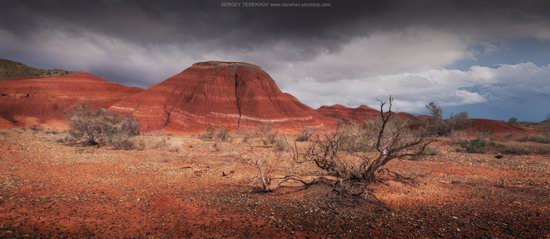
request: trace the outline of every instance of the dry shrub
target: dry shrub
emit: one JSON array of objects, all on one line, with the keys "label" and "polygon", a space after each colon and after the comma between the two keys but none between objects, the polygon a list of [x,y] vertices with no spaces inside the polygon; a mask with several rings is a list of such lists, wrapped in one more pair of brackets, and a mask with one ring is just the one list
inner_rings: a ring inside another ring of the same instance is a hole
[{"label": "dry shrub", "polygon": [[132,140],[132,137],[139,135],[139,123],[135,118],[131,117],[122,118],[115,113],[103,109],[99,109],[95,111],[91,110],[87,105],[78,105],[73,111],[68,113],[67,116],[71,127],[69,131],[70,135],[69,141],[85,145],[111,146],[115,149],[139,149],[144,145],[140,142],[139,144]]},{"label": "dry shrub", "polygon": [[239,129],[236,133],[242,140],[242,142],[246,142],[245,143],[252,139],[256,137],[256,133],[255,132]]},{"label": "dry shrub", "polygon": [[168,146],[169,138],[163,137],[159,138],[161,139],[157,138],[156,138],[151,141],[151,145],[150,147],[154,149],[167,148]]},{"label": "dry shrub", "polygon": [[449,119],[447,119],[447,123],[451,129],[451,131],[461,130],[465,129],[470,126],[470,121],[469,116],[467,112],[462,112],[455,114],[451,115]]},{"label": "dry shrub", "polygon": [[271,132],[266,134],[265,138],[262,139],[262,144],[266,146],[273,146],[274,151],[284,151],[288,148],[289,144],[287,139],[284,135],[276,133],[271,133]]},{"label": "dry shrub", "polygon": [[[422,154],[432,139],[427,133],[412,130],[408,127],[407,122],[400,121],[395,118],[392,109],[393,98],[390,97],[389,102],[380,102],[380,119],[369,123],[363,126],[357,131],[347,125],[339,125],[337,129],[329,133],[313,137],[304,152],[299,152],[297,145],[290,152],[293,164],[307,164],[312,165],[320,171],[322,175],[298,175],[292,169],[284,176],[274,177],[269,173],[271,167],[267,159],[252,152],[252,157],[245,158],[245,162],[257,168],[259,173],[260,188],[266,192],[274,191],[287,181],[297,181],[307,186],[317,183],[325,183],[331,185],[334,190],[344,195],[360,195],[364,193],[368,184],[375,182],[377,175],[388,171],[383,167],[393,159],[410,157]],[[278,179],[276,183],[272,183],[274,179]],[[309,181],[303,180],[308,177]],[[276,158],[276,162],[281,161]]]},{"label": "dry shrub", "polygon": [[451,128],[448,124],[443,118],[443,112],[441,107],[435,103],[434,102],[430,102],[426,107],[428,110],[431,116],[429,120],[427,122],[425,126],[426,130],[430,135],[437,136],[443,136],[447,135],[451,133]]},{"label": "dry shrub", "polygon": [[290,145],[287,139],[284,135],[276,135],[274,139],[273,145],[273,149],[276,151],[285,151]]},{"label": "dry shrub", "polygon": [[254,150],[254,146],[248,144],[250,148],[249,151],[240,155],[242,161],[247,164],[255,168],[258,174],[252,177],[255,188],[258,192],[271,192],[275,191],[289,181],[296,181],[308,186],[309,183],[301,179],[301,176],[297,174],[295,169],[296,163],[293,163],[284,175],[276,175],[276,171],[282,169],[281,161],[283,161],[285,152],[279,151],[266,151],[258,152]]},{"label": "dry shrub", "polygon": [[183,142],[180,140],[176,138],[166,137],[162,136],[164,137],[160,137],[152,139],[148,144],[150,148],[155,149],[159,149],[166,150],[170,152],[180,152],[180,149]]},{"label": "dry shrub", "polygon": [[259,134],[260,132],[261,137],[264,137],[269,134],[272,133],[272,124],[268,122],[264,123],[262,123],[259,129]]},{"label": "dry shrub", "polygon": [[206,131],[206,133],[200,136],[201,138],[220,142],[224,142],[229,140],[230,139],[230,135],[228,131],[225,127],[221,126],[218,126],[208,125]]},{"label": "dry shrub", "polygon": [[519,141],[524,142],[534,142],[544,144],[550,144],[550,134],[538,134],[536,135],[529,135],[519,139]]},{"label": "dry shrub", "polygon": [[305,142],[310,140],[311,136],[311,132],[306,130],[302,130],[302,132],[300,134],[296,136],[295,141],[301,142]]}]

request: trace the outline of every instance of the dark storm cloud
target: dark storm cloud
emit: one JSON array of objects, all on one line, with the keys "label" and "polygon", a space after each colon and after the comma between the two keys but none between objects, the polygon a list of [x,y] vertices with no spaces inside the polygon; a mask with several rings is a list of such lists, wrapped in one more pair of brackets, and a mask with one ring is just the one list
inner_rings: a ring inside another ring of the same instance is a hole
[{"label": "dark storm cloud", "polygon": [[[89,71],[114,81],[147,87],[180,71],[197,61],[212,60],[229,60],[248,61],[259,65],[272,75],[281,87],[313,106],[335,103],[354,105],[370,102],[364,98],[365,93],[372,99],[391,93],[401,98],[404,111],[421,109],[429,97],[435,97],[445,105],[460,105],[491,100],[483,91],[468,91],[465,87],[506,82],[512,86],[516,83],[499,73],[509,68],[472,68],[493,52],[516,46],[516,42],[540,42],[538,48],[550,47],[550,2],[543,0],[524,1],[424,0],[269,0],[269,2],[320,3],[330,3],[330,7],[222,7],[222,2],[243,2],[238,0],[151,1],[123,0],[86,1],[0,0],[0,57],[21,61],[39,67],[52,67]],[[544,66],[544,59],[535,61],[538,65],[516,65],[530,61],[529,56],[521,59],[511,56],[504,60],[494,59],[489,62],[483,62],[484,66],[506,63],[520,75],[528,71],[536,72],[537,85],[542,85],[550,68]],[[461,62],[468,62],[458,72],[448,67]],[[511,88],[488,87],[489,91],[510,91]],[[250,0],[246,2],[268,2],[260,0]]]},{"label": "dark storm cloud", "polygon": [[[314,49],[321,47],[331,50],[338,47],[340,43],[358,35],[365,35],[374,30],[389,30],[415,25],[458,29],[480,33],[488,29],[475,29],[479,27],[496,27],[500,24],[508,24],[512,21],[517,22],[533,22],[548,21],[550,6],[547,1],[447,1],[443,0],[421,1],[376,1],[330,0],[331,7],[323,8],[278,8],[274,7],[260,8],[227,8],[220,7],[221,0],[209,1],[79,1],[3,1],[0,16],[2,28],[23,37],[46,25],[60,26],[69,31],[73,28],[100,33],[139,44],[183,43],[190,41],[200,41],[205,40],[231,48],[251,48],[276,40],[292,41],[303,47]],[[271,2],[308,2],[308,1],[287,1],[271,0]],[[318,0],[312,0],[310,2],[325,2]]]}]

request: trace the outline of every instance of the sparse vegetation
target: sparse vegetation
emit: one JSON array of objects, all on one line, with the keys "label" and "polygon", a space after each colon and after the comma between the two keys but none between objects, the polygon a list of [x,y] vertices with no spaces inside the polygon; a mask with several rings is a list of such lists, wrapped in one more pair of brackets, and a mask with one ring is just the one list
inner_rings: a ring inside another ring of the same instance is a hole
[{"label": "sparse vegetation", "polygon": [[32,77],[40,77],[61,76],[69,73],[68,71],[59,69],[42,69],[34,68],[24,64],[4,59],[0,59],[0,80],[5,79],[23,78]]},{"label": "sparse vegetation", "polygon": [[277,135],[271,132],[269,132],[269,134],[268,132],[262,140],[262,143],[265,145],[272,145],[276,142],[275,141]]},{"label": "sparse vegetation", "polygon": [[274,137],[273,148],[276,151],[285,151],[289,146],[290,145],[287,139],[284,135],[277,135]]},{"label": "sparse vegetation", "polygon": [[478,139],[459,141],[458,143],[463,150],[468,153],[488,153],[490,152],[511,155],[525,155],[530,154],[530,150],[526,148],[514,145],[509,145],[501,144],[486,140],[478,138]]},{"label": "sparse vegetation", "polygon": [[534,135],[529,135],[519,139],[519,141],[524,142],[532,142],[544,144],[550,144],[550,134],[532,134]]},{"label": "sparse vegetation", "polygon": [[[340,147],[343,139],[341,132],[337,130],[331,134],[316,139],[313,144],[309,147],[304,155],[304,158],[315,163],[319,169],[326,171],[329,175],[337,178],[332,183],[333,188],[337,191],[347,195],[359,195],[364,193],[367,185],[375,181],[377,176],[383,171],[385,165],[392,160],[398,158],[403,158],[421,154],[423,153],[428,144],[432,142],[431,138],[425,134],[418,131],[412,131],[405,122],[394,119],[393,106],[393,99],[391,96],[388,102],[380,102],[380,116],[379,120],[372,124],[374,130],[370,131],[365,131],[368,135],[372,132],[376,132],[373,147],[377,153],[375,157],[369,154],[343,154]],[[387,104],[387,112],[384,111]],[[351,158],[356,160],[348,160]]]},{"label": "sparse vegetation", "polygon": [[472,140],[460,141],[457,143],[468,153],[485,153],[487,149],[487,141],[480,139],[476,139]]},{"label": "sparse vegetation", "polygon": [[423,158],[427,156],[435,156],[440,154],[439,150],[437,148],[429,146],[427,146],[421,154],[411,156],[411,159],[414,160],[418,160]]},{"label": "sparse vegetation", "polygon": [[295,141],[301,142],[305,142],[310,140],[311,134],[312,133],[306,130],[302,130],[302,131],[297,137],[296,135]]},{"label": "sparse vegetation", "polygon": [[85,145],[111,146],[115,149],[142,149],[143,144],[134,142],[131,138],[139,134],[139,124],[135,118],[131,117],[119,117],[116,113],[110,112],[104,109],[99,109],[95,111],[91,110],[88,105],[78,105],[73,111],[68,113],[68,118],[71,127],[69,131],[70,135],[69,141]]},{"label": "sparse vegetation", "polygon": [[470,121],[469,116],[467,112],[462,112],[455,114],[451,115],[449,119],[446,121],[452,131],[461,130],[462,130],[468,127],[470,123]]},{"label": "sparse vegetation", "polygon": [[517,125],[518,123],[518,119],[515,117],[511,117],[507,122],[508,124],[513,125]]},{"label": "sparse vegetation", "polygon": [[[423,153],[428,144],[431,143],[431,138],[425,134],[418,131],[412,131],[405,122],[394,119],[393,106],[393,98],[390,97],[389,102],[380,102],[380,119],[363,128],[373,130],[364,130],[357,134],[351,134],[349,128],[340,126],[331,133],[315,136],[305,151],[301,153],[296,146],[291,153],[294,164],[310,163],[326,174],[316,177],[307,183],[303,178],[312,175],[298,175],[293,172],[278,178],[279,180],[275,187],[271,186],[271,177],[266,176],[266,171],[262,165],[266,165],[262,159],[252,151],[253,157],[244,161],[258,168],[264,191],[273,191],[280,187],[283,183],[290,180],[300,182],[306,186],[316,183],[325,183],[331,185],[334,190],[344,195],[360,195],[364,193],[367,185],[376,181],[376,177],[382,173],[385,165],[393,159],[409,157]],[[352,137],[368,138],[364,135],[370,136],[374,132],[375,137],[372,146],[376,152],[376,156],[366,153],[356,153],[346,148],[358,141]],[[383,111],[387,108],[387,112]]]},{"label": "sparse vegetation", "polygon": [[220,142],[225,142],[229,140],[230,136],[229,132],[226,128],[222,126],[218,126],[208,125],[207,130],[206,128],[206,133],[200,136],[200,137],[205,139],[212,140]]},{"label": "sparse vegetation", "polygon": [[427,108],[429,112],[431,117],[426,124],[426,129],[428,134],[435,136],[444,136],[450,134],[452,130],[450,126],[448,124],[443,118],[443,111],[441,107],[435,103],[434,102],[430,102],[426,107]]},{"label": "sparse vegetation", "polygon": [[241,154],[241,158],[243,162],[255,168],[257,174],[252,178],[257,190],[260,192],[271,192],[275,191],[282,186],[285,182],[292,181],[296,181],[307,184],[304,180],[301,179],[291,167],[284,176],[275,176],[275,170],[280,168],[280,164],[283,155],[282,152],[275,152],[267,154],[261,154],[255,151],[253,146],[249,144],[250,149],[245,153]]}]

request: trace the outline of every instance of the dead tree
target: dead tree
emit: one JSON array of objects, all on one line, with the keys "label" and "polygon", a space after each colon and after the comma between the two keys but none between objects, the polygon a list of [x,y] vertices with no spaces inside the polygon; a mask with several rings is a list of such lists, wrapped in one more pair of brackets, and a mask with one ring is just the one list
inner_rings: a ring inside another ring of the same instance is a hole
[{"label": "dead tree", "polygon": [[[376,152],[376,157],[371,154],[364,154],[358,157],[358,160],[353,161],[347,160],[344,156],[349,153],[342,150],[344,135],[337,130],[328,135],[316,138],[307,150],[304,156],[307,160],[312,161],[318,167],[334,177],[333,187],[338,191],[355,195],[364,193],[365,186],[375,181],[376,177],[387,163],[394,159],[421,154],[432,140],[427,134],[419,132],[413,132],[408,126],[406,121],[401,121],[394,119],[395,115],[393,111],[393,99],[390,95],[389,101],[380,101],[379,116],[380,116],[373,146]],[[387,105],[387,111],[384,110]]]},{"label": "dead tree", "polygon": [[[286,175],[276,177],[272,175],[274,169],[270,160],[255,153],[252,146],[248,157],[243,157],[244,161],[257,169],[259,174],[256,179],[260,182],[260,189],[265,192],[271,192],[276,190],[286,182],[293,181],[301,183],[306,186],[318,183],[323,183],[331,185],[333,189],[343,194],[352,195],[359,195],[365,192],[366,186],[376,181],[377,177],[382,171],[385,165],[392,160],[422,154],[426,148],[432,141],[431,135],[418,131],[413,131],[408,127],[407,122],[396,119],[393,110],[393,99],[390,95],[389,101],[380,101],[379,118],[371,132],[367,136],[371,137],[373,152],[367,152],[356,154],[346,150],[346,141],[350,136],[346,135],[346,131],[337,129],[331,133],[315,136],[310,142],[304,153],[300,153],[296,144],[289,154],[293,165],[311,163],[324,174],[320,175],[299,175],[292,166]],[[278,154],[274,162],[280,162],[282,154]],[[308,177],[308,181],[303,179]]]}]

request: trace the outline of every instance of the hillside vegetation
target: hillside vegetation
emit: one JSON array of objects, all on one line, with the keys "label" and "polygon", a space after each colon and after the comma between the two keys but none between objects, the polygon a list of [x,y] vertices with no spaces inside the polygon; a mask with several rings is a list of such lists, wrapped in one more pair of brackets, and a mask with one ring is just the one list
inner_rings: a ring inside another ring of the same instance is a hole
[{"label": "hillside vegetation", "polygon": [[17,62],[9,60],[4,59],[0,59],[0,80],[7,79],[29,78],[40,77],[44,77],[61,76],[70,72],[65,70],[59,69],[40,69],[36,68]]}]

